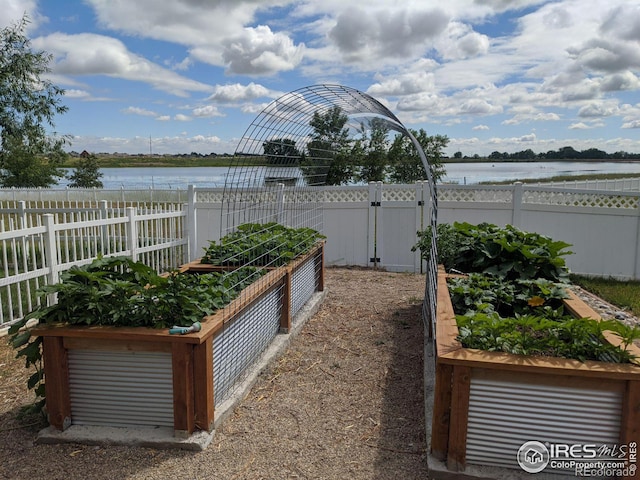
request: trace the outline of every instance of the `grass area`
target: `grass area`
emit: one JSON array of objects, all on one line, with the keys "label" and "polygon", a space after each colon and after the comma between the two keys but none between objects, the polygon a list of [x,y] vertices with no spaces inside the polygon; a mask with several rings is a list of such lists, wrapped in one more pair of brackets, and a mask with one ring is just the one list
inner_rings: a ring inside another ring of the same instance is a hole
[{"label": "grass area", "polygon": [[640,281],[622,281],[609,278],[602,278],[588,277],[573,275],[571,278],[572,282],[597,295],[617,307],[629,310],[636,316],[640,316]]},{"label": "grass area", "polygon": [[508,180],[497,182],[493,181],[487,182],[481,182],[481,184],[500,185],[510,185],[516,182],[521,182],[524,184],[551,182],[573,181],[618,179],[629,178],[638,178],[640,174],[636,173],[611,173],[609,174],[600,173],[596,174],[572,175],[562,175],[545,178]]}]

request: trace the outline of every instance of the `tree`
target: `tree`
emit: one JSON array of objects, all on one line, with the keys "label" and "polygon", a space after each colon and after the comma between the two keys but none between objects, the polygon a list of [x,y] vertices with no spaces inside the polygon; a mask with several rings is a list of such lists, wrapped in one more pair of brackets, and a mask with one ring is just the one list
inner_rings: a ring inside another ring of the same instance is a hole
[{"label": "tree", "polygon": [[285,138],[277,138],[279,139],[270,140],[263,143],[263,149],[268,164],[273,165],[294,166],[299,163],[300,153],[296,147],[296,143],[294,140]]},{"label": "tree", "polygon": [[[388,162],[388,153],[389,147],[388,143],[389,125],[380,118],[374,118],[370,123],[370,133],[367,138],[363,125],[362,155],[361,166],[358,176],[358,179],[365,182],[380,181],[386,180],[386,173]],[[356,160],[356,156],[351,157]]]},{"label": "tree", "polygon": [[[390,173],[390,179],[396,183],[410,183],[427,178],[423,164],[417,150],[408,136],[399,134],[395,138],[389,151]],[[417,131],[410,129],[410,131],[421,146],[427,158],[431,171],[434,182],[437,182],[445,176],[446,171],[442,161],[444,148],[448,145],[449,140],[447,136],[440,135],[428,136],[424,128]]]},{"label": "tree", "polygon": [[301,162],[302,170],[308,184],[313,185],[321,184],[334,185],[347,184],[353,177],[353,165],[349,159],[351,144],[349,137],[349,131],[345,126],[348,120],[348,116],[344,114],[339,106],[333,106],[324,113],[315,112],[309,124],[314,129],[307,147],[308,153]]},{"label": "tree", "polygon": [[28,23],[28,17],[24,16],[19,22],[0,30],[0,185],[4,187],[48,187],[57,183],[57,178],[61,178],[65,175],[61,165],[66,156],[62,148],[65,142],[65,138],[57,138],[48,136],[45,126],[54,127],[53,117],[66,111],[68,107],[61,105],[59,97],[63,95],[64,91],[41,77],[50,71],[49,64],[53,57],[43,51],[37,52],[32,51],[30,43],[24,32]]},{"label": "tree", "polygon": [[100,180],[103,174],[99,170],[97,158],[94,154],[83,152],[79,161],[72,174],[68,177],[70,181],[69,187],[76,188],[103,188],[103,184]]}]

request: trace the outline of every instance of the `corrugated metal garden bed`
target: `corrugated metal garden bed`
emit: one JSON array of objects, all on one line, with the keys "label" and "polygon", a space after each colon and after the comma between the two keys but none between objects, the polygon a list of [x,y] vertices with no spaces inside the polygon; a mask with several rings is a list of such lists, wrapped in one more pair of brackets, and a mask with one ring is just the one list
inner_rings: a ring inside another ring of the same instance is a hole
[{"label": "corrugated metal garden bed", "polygon": [[[46,383],[46,407],[51,426],[62,431],[72,425],[87,425],[121,427],[172,427],[176,436],[185,436],[199,430],[212,431],[214,423],[215,407],[232,392],[234,384],[279,333],[288,333],[298,312],[316,291],[324,289],[324,242],[319,242],[311,251],[286,265],[271,270],[244,290],[226,307],[203,319],[200,332],[171,336],[167,331],[148,328],[96,326],[44,326],[33,329],[32,334],[43,337],[43,354]],[[187,265],[180,269],[182,273],[189,273],[191,268]]]},{"label": "corrugated metal garden bed", "polygon": [[[640,367],[633,364],[618,364],[590,360],[582,361],[563,358],[512,354],[464,348],[458,340],[458,327],[447,285],[447,274],[441,268],[438,279],[438,307],[435,345],[437,353],[431,444],[432,456],[444,462],[451,472],[464,472],[468,465],[503,467],[522,471],[518,463],[518,450],[526,442],[537,441],[545,444],[590,445],[627,445],[638,441],[640,430]],[[599,320],[600,316],[575,295],[565,301],[565,308],[577,317]],[[629,345],[635,355],[640,356],[638,346]],[[612,336],[606,339],[615,344],[616,338]]]}]

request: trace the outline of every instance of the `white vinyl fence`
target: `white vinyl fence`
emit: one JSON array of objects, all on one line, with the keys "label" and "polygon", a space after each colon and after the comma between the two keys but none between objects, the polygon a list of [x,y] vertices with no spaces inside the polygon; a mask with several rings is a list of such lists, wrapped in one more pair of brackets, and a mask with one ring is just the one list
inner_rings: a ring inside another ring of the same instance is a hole
[{"label": "white vinyl fence", "polygon": [[186,215],[185,209],[149,207],[142,208],[110,206],[105,201],[94,207],[61,207],[45,209],[28,209],[25,201],[21,201],[13,208],[5,206],[0,211],[2,219],[0,224],[0,326],[12,324],[45,300],[35,293],[40,286],[56,283],[61,272],[75,265],[87,264],[99,256],[123,255],[141,261],[159,271],[166,271],[187,262],[188,254]]},{"label": "white vinyl fence", "polygon": [[[438,219],[439,223],[466,222],[474,224],[485,222],[501,225],[511,224],[526,231],[536,232],[571,244],[572,254],[566,257],[567,265],[574,273],[628,279],[640,279],[640,191],[608,191],[516,184],[503,186],[473,185],[439,185],[438,190]],[[364,186],[328,187],[323,190],[323,232],[327,237],[325,256],[327,265],[375,266],[393,271],[421,272],[420,252],[412,252],[411,248],[417,241],[417,232],[428,225],[425,202],[430,201],[426,182],[412,185],[389,185],[374,183]],[[219,239],[221,190],[191,189],[188,204],[196,230],[190,240],[192,256],[198,257],[210,241]]]},{"label": "white vinyl fence", "polygon": [[[165,200],[150,202],[148,197],[135,202],[136,192],[117,191],[118,198],[112,199],[113,191],[104,191],[110,201],[86,199],[87,190],[42,191],[0,190],[0,212],[4,221],[0,224],[0,299],[2,306],[0,326],[19,318],[33,306],[35,287],[57,279],[58,272],[75,264],[87,263],[98,255],[130,255],[160,270],[170,269],[200,257],[211,240],[219,240],[222,229],[222,189],[202,189],[191,187],[186,191],[153,192],[153,196]],[[514,184],[501,186],[479,185],[439,185],[438,190],[438,222],[464,221],[475,224],[486,222],[502,225],[508,224],[573,244],[566,263],[574,273],[628,279],[640,279],[640,191],[610,190],[571,188],[555,186]],[[327,236],[325,264],[378,267],[394,271],[421,272],[423,267],[419,253],[410,251],[417,240],[417,232],[426,227],[429,196],[427,183],[420,182],[410,185],[386,185],[378,182],[362,186],[312,187],[305,193],[323,202],[323,233]],[[300,198],[292,198],[284,188],[274,220],[290,218],[300,207]],[[17,196],[21,191],[27,200],[24,204],[5,195]],[[100,190],[90,190],[91,195],[100,199]]]}]

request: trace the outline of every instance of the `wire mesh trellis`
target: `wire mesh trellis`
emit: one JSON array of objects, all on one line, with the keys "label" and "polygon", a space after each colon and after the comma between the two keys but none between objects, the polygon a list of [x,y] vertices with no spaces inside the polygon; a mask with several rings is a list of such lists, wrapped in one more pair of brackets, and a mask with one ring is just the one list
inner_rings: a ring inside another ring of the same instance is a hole
[{"label": "wire mesh trellis", "polygon": [[[389,109],[370,96],[355,89],[339,85],[316,85],[295,90],[280,97],[267,106],[249,125],[238,145],[226,178],[222,201],[221,240],[207,251],[208,261],[229,268],[251,266],[263,271],[280,266],[311,247],[323,230],[324,185],[335,183],[335,167],[348,152],[342,148],[348,141],[381,125],[388,131],[393,131],[409,137],[421,158],[431,188],[430,215],[434,233],[431,260],[428,271],[424,307],[425,333],[434,338],[434,328],[437,272],[435,250],[436,194],[429,164],[422,148],[413,135]],[[231,322],[216,340],[219,351],[223,351],[227,332],[229,347],[239,342],[250,344],[251,339],[237,339],[238,326],[233,327]],[[217,364],[216,375],[235,379],[238,373],[224,372],[225,366]],[[307,286],[297,286],[294,276],[293,291],[314,291]],[[224,359],[229,369],[240,362]],[[303,301],[297,296],[294,307],[298,309]],[[264,322],[273,322],[272,316]]]}]

